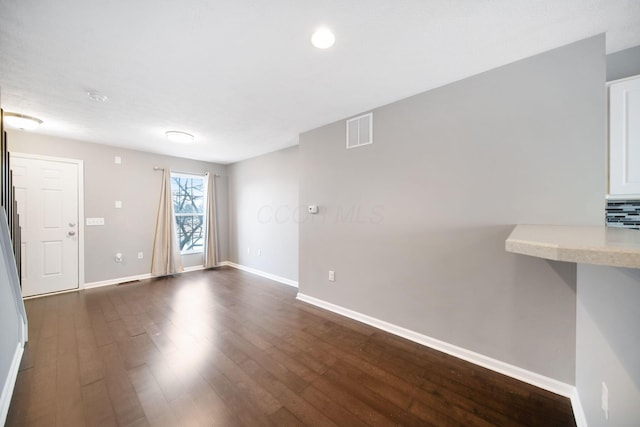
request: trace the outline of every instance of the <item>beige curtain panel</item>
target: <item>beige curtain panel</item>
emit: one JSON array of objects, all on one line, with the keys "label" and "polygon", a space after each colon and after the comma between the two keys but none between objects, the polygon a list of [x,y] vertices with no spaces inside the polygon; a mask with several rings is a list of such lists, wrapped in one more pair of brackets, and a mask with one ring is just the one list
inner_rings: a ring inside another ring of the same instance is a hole
[{"label": "beige curtain panel", "polygon": [[163,177],[153,248],[151,272],[152,276],[160,276],[178,273],[183,271],[180,249],[178,245],[174,215],[171,188],[171,173],[169,169],[164,169],[163,173]]},{"label": "beige curtain panel", "polygon": [[207,172],[207,197],[206,220],[205,252],[204,255],[204,264],[205,268],[215,267],[217,265],[216,234],[216,223],[215,216],[216,218],[215,197],[215,175]]}]

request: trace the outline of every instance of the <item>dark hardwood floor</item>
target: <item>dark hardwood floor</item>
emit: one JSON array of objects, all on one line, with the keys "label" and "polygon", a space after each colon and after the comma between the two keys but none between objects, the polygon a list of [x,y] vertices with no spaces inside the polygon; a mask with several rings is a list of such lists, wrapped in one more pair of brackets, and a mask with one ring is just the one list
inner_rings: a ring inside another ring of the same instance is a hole
[{"label": "dark hardwood floor", "polygon": [[30,332],[7,421],[8,426],[141,426],[150,425],[173,426],[287,426],[292,425],[327,426],[575,426],[569,400],[296,300],[295,289],[228,267],[26,301]]}]

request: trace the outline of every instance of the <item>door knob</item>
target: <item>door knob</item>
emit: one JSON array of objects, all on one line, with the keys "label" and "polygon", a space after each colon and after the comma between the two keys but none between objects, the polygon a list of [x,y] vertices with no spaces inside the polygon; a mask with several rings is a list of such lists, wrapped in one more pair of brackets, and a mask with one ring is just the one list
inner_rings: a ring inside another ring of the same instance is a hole
[{"label": "door knob", "polygon": [[68,234],[70,236],[74,236],[76,234],[75,231],[69,231]]},{"label": "door knob", "polygon": [[71,227],[75,227],[76,224],[72,222],[70,222],[69,225]]}]

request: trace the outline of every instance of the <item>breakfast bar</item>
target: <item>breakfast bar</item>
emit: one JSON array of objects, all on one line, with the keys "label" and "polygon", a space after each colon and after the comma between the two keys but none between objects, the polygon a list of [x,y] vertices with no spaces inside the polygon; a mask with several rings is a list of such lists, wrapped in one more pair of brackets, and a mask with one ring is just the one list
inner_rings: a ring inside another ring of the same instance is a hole
[{"label": "breakfast bar", "polygon": [[[575,393],[584,409],[584,415],[579,409],[576,414],[577,425],[586,425],[586,420],[595,420],[598,425],[637,425],[638,413],[640,374],[640,337],[636,331],[640,320],[640,230],[599,226],[517,225],[506,240],[505,247],[508,252],[542,258],[553,264],[557,261],[575,263],[576,323],[576,338]],[[630,424],[624,424],[625,420],[634,422]]]},{"label": "breakfast bar", "polygon": [[507,239],[504,248],[509,252],[537,257],[551,260],[616,267],[640,268],[640,231],[631,229],[615,228],[600,226],[531,225],[530,225],[517,225]]}]

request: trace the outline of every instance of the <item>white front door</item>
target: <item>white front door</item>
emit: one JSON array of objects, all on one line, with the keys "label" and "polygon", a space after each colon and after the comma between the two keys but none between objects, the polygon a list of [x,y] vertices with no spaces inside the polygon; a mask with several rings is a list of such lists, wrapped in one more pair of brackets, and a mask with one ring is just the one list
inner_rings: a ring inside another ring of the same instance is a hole
[{"label": "white front door", "polygon": [[78,222],[79,218],[78,193],[78,164],[69,162],[37,159],[12,155],[11,162],[16,198],[22,231],[22,296],[30,296],[78,288],[79,284],[79,255]]}]

